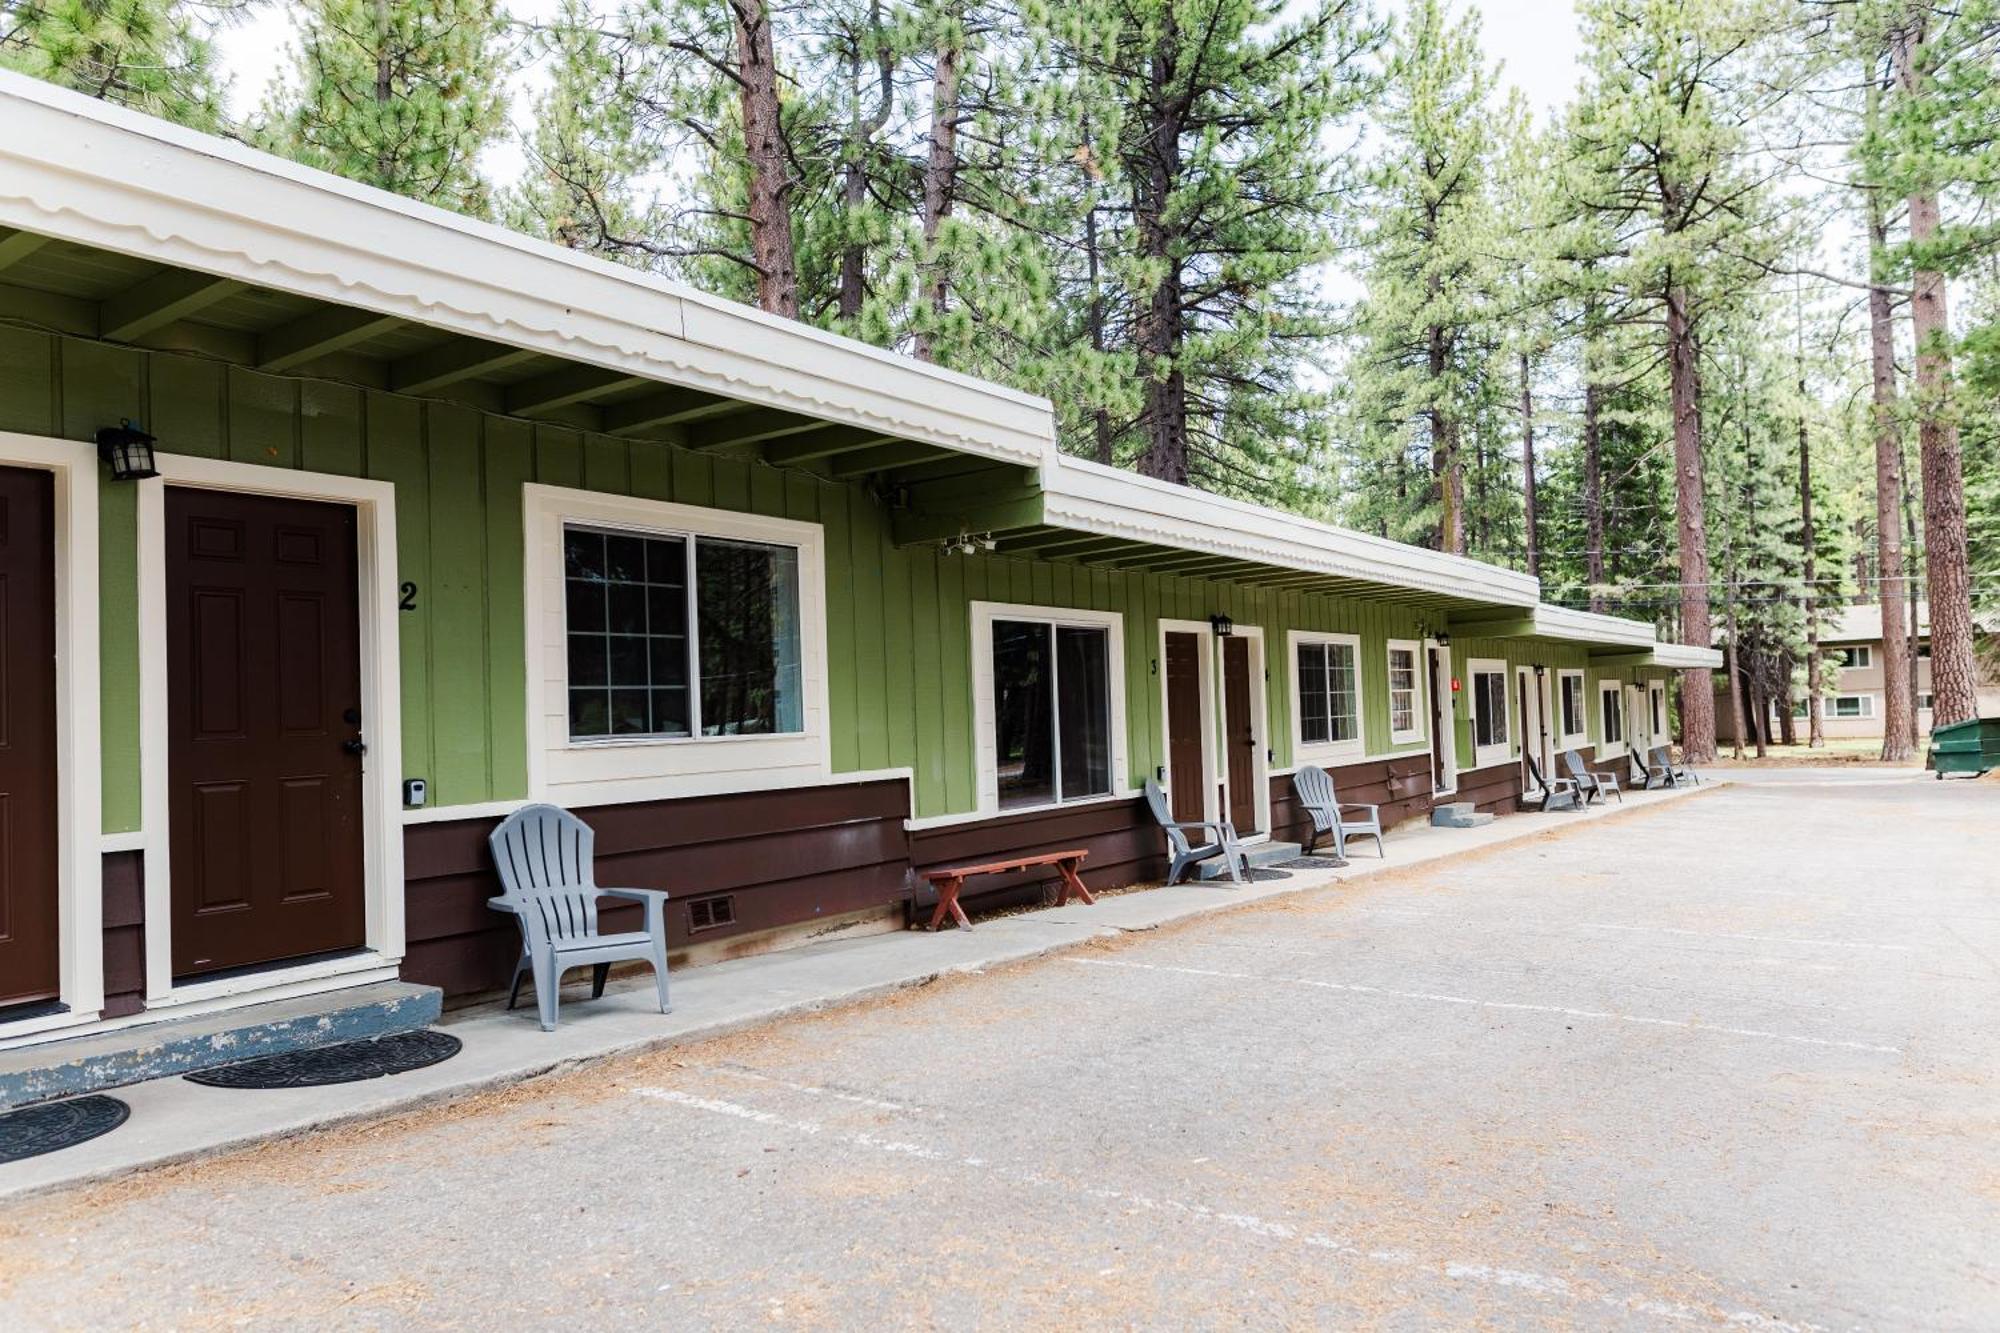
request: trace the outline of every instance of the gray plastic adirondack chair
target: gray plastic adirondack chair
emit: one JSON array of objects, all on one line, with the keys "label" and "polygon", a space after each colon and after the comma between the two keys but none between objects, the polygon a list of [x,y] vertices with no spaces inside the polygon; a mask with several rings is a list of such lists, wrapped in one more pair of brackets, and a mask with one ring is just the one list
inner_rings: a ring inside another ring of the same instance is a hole
[{"label": "gray plastic adirondack chair", "polygon": [[[1549,778],[1542,774],[1537,763],[1532,756],[1528,756],[1526,761],[1532,781],[1541,791],[1541,809],[1545,812],[1560,810],[1582,811],[1583,803],[1577,783],[1573,779],[1559,777]],[[1524,792],[1523,801],[1529,800]]]},{"label": "gray plastic adirondack chair", "polygon": [[1631,779],[1638,790],[1651,790],[1661,786],[1670,785],[1670,779],[1665,770],[1655,768],[1649,761],[1645,752],[1635,746],[1627,752],[1631,763]]},{"label": "gray plastic adirondack chair", "polygon": [[1683,781],[1700,786],[1699,776],[1692,770],[1682,765],[1675,764],[1672,759],[1670,748],[1666,746],[1657,746],[1652,749],[1652,763],[1666,773],[1668,786],[1677,785]]},{"label": "gray plastic adirondack chair", "polygon": [[[514,1008],[524,973],[532,973],[541,1029],[552,1032],[556,1027],[561,976],[567,969],[587,965],[594,967],[592,998],[601,997],[612,962],[649,960],[655,970],[660,1012],[670,1014],[665,910],[669,895],[663,890],[599,888],[594,881],[594,831],[579,818],[552,804],[533,804],[511,814],[488,837],[505,893],[487,901],[490,908],[515,915],[524,943],[515,970],[507,1008]],[[646,914],[642,931],[600,934],[597,901],[602,896],[642,903]]]},{"label": "gray plastic adirondack chair", "polygon": [[[1386,860],[1386,849],[1383,841],[1379,805],[1340,802],[1331,776],[1321,767],[1306,764],[1295,772],[1292,781],[1299,804],[1311,819],[1312,831],[1304,851],[1309,855],[1315,851],[1319,837],[1330,833],[1334,839],[1336,856],[1346,859],[1345,841],[1348,836],[1372,836],[1377,843],[1379,857]],[[1366,811],[1366,818],[1350,818],[1350,812]]]},{"label": "gray plastic adirondack chair", "polygon": [[[1176,821],[1172,819],[1165,794],[1156,781],[1149,778],[1145,784],[1145,798],[1152,813],[1166,836],[1170,865],[1167,882],[1169,886],[1179,882],[1183,874],[1199,863],[1220,856],[1225,857],[1231,880],[1239,886],[1245,881],[1241,871],[1248,871],[1247,858],[1240,848],[1235,830],[1229,821]],[[1187,836],[1190,831],[1204,837],[1212,832],[1214,838],[1196,842]]]},{"label": "gray plastic adirondack chair", "polygon": [[1616,795],[1622,805],[1622,787],[1616,775],[1596,772],[1588,768],[1577,749],[1564,750],[1563,760],[1571,778],[1584,794],[1584,802],[1587,806],[1593,799],[1602,803],[1607,791]]}]

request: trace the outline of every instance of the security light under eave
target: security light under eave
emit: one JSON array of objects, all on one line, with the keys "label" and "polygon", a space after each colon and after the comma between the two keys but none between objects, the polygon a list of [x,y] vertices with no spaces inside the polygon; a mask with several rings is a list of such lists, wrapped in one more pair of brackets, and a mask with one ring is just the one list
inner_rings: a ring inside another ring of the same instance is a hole
[{"label": "security light under eave", "polygon": [[108,466],[112,479],[116,481],[135,481],[159,476],[155,461],[154,447],[155,437],[137,428],[127,418],[119,426],[100,428],[96,437],[100,460]]},{"label": "security light under eave", "polygon": [[1210,617],[1210,623],[1214,634],[1218,637],[1229,637],[1233,634],[1234,624],[1232,619],[1226,615],[1217,614]]}]

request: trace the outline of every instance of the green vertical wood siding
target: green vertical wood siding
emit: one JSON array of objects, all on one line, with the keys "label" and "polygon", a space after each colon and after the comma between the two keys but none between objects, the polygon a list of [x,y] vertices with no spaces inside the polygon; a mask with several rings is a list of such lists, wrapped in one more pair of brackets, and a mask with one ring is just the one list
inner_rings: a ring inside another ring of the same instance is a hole
[{"label": "green vertical wood siding", "polygon": [[[740,459],[708,456],[339,384],[270,375],[189,355],[147,352],[19,329],[0,328],[0,429],[81,439],[126,416],[147,425],[169,452],[390,481],[397,493],[397,581],[417,584],[416,609],[400,614],[404,770],[429,779],[435,804],[456,806],[526,794],[526,658],[521,485],[534,482],[817,522],[825,537],[830,752],[836,772],[909,768],[919,816],[969,811],[975,807],[970,604],[984,600],[1114,612],[1122,615],[1129,768],[1136,782],[1164,761],[1158,622],[1163,618],[1202,620],[1219,613],[1264,631],[1270,744],[1277,770],[1293,764],[1290,631],[1342,632],[1360,636],[1363,742],[1368,755],[1427,749],[1427,740],[1395,746],[1389,738],[1386,643],[1423,638],[1423,616],[1411,607],[1145,573],[891,545],[885,508],[865,489]],[[135,488],[110,484],[101,489],[104,828],[121,832],[139,827]],[[1581,647],[1470,639],[1452,644],[1456,674],[1471,656],[1587,667]],[[1462,754],[1470,754],[1465,693],[1454,705]],[[1590,673],[1592,740],[1599,728]]]}]

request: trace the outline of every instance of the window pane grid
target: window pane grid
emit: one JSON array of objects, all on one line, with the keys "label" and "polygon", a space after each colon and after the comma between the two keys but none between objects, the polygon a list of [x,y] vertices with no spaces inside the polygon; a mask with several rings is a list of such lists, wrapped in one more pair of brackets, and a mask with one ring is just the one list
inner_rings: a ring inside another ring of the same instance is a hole
[{"label": "window pane grid", "polygon": [[1415,653],[1406,649],[1392,649],[1389,654],[1389,677],[1391,728],[1394,733],[1407,733],[1415,730],[1417,725],[1416,715],[1417,697]]},{"label": "window pane grid", "polygon": [[1337,643],[1300,643],[1297,648],[1297,687],[1301,744],[1313,745],[1352,741],[1359,737],[1357,676],[1353,645]]},{"label": "window pane grid", "polygon": [[[803,732],[798,552],[790,547],[566,526],[563,535],[570,737],[576,741]],[[691,557],[698,577],[689,579]]]}]

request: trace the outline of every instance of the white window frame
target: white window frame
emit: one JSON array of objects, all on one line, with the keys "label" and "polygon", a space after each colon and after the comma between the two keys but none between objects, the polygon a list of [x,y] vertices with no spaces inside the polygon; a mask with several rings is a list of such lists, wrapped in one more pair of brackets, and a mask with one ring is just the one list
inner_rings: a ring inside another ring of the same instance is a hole
[{"label": "white window frame", "polygon": [[[973,735],[980,813],[987,815],[1017,815],[1051,810],[1077,808],[1131,797],[1127,749],[1123,615],[1113,612],[1021,604],[976,601],[971,604]],[[996,620],[1023,621],[1078,628],[1099,628],[1107,631],[1107,664],[1109,691],[1111,764],[1110,793],[1001,809],[999,802],[993,666],[993,625]]]},{"label": "white window frame", "polygon": [[[1514,717],[1512,676],[1504,659],[1471,659],[1466,662],[1466,676],[1469,734],[1474,750],[1474,768],[1480,769],[1508,762],[1514,755],[1513,743],[1518,726]],[[1502,715],[1506,725],[1506,736],[1498,743],[1483,745],[1479,744],[1477,716],[1479,696],[1478,677],[1488,674],[1499,675],[1502,683]]]},{"label": "white window frame", "polygon": [[[1558,736],[1558,747],[1564,749],[1578,747],[1587,743],[1589,727],[1588,702],[1589,691],[1585,671],[1578,669],[1558,669],[1555,674],[1555,697],[1556,727],[1552,729]],[[1580,725],[1573,731],[1565,729],[1565,685],[1570,680],[1577,682],[1576,720]]]},{"label": "white window frame", "polygon": [[[1292,630],[1287,635],[1287,677],[1290,691],[1291,735],[1296,765],[1318,764],[1363,756],[1367,753],[1365,677],[1360,635],[1349,633]],[[1355,736],[1350,740],[1308,743],[1303,739],[1298,654],[1300,647],[1308,645],[1344,645],[1349,649],[1354,666]]]},{"label": "white window frame", "polygon": [[[1399,745],[1423,742],[1428,738],[1427,713],[1427,694],[1424,681],[1427,665],[1427,658],[1421,643],[1411,640],[1390,639],[1386,642],[1384,655],[1385,677],[1385,693],[1391,745]],[[1412,666],[1411,715],[1415,725],[1411,728],[1399,730],[1394,727],[1395,710],[1393,657],[1398,650],[1409,653]]]},{"label": "white window frame", "polygon": [[[1624,707],[1624,685],[1620,682],[1600,682],[1598,686],[1600,744],[1598,748],[1600,757],[1609,753],[1628,751],[1630,746]],[[1610,736],[1607,719],[1616,717],[1619,734],[1615,739]]]},{"label": "white window frame", "polygon": [[[1864,721],[1873,720],[1875,716],[1874,694],[1864,692],[1845,692],[1830,696],[1827,702],[1828,706],[1825,716],[1828,720],[1849,721]],[[1860,703],[1860,710],[1853,714],[1841,714],[1838,710],[1839,702],[1844,699],[1851,699]]]},{"label": "white window frame", "polygon": [[1918,691],[1917,700],[1917,712],[1934,712],[1935,695],[1933,690]]},{"label": "white window frame", "polygon": [[0,1047],[99,1020],[103,1005],[102,834],[99,666],[99,465],[93,445],[0,431],[0,464],[52,473],[56,651],[56,724],[58,1001],[65,1009],[0,1024]]},{"label": "white window frame", "polygon": [[[522,485],[524,533],[524,604],[528,666],[528,768],[531,799],[575,806],[816,785],[831,777],[823,528],[817,523],[529,483]],[[799,611],[803,731],[757,735],[570,737],[563,532],[570,525],[630,531],[638,535],[690,536],[794,547],[798,551]]]},{"label": "white window frame", "polygon": [[1869,644],[1844,645],[1836,650],[1844,656],[1852,653],[1854,660],[1850,662],[1843,660],[1841,669],[1854,670],[1867,670],[1872,668],[1872,648]]}]

